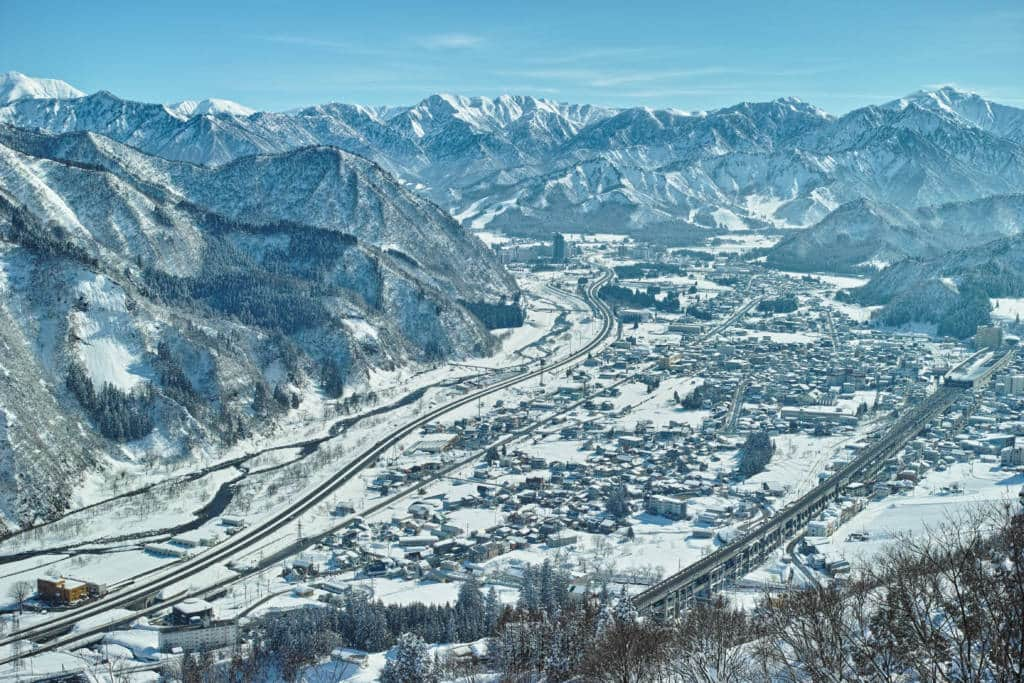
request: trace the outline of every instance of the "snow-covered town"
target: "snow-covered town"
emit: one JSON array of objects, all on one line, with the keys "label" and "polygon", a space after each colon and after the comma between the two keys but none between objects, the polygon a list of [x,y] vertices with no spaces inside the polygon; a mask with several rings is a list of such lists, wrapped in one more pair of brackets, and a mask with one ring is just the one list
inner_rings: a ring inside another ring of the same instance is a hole
[{"label": "snow-covered town", "polygon": [[[483,236],[518,254],[508,262],[528,295],[525,325],[503,339],[503,352],[485,365],[443,365],[373,382],[375,398],[303,396],[288,437],[245,443],[198,475],[151,471],[144,487],[96,494],[89,507],[3,540],[3,594],[18,597],[5,630],[26,633],[160,577],[159,589],[44,634],[60,646],[37,654],[33,645],[5,637],[6,672],[28,675],[110,667],[132,672],[155,671],[187,650],[230,651],[245,641],[249,624],[272,615],[360,601],[397,607],[457,605],[470,584],[493,622],[506,606],[531,605],[557,589],[565,600],[592,601],[609,594],[636,596],[741,538],[834,477],[907,411],[982,359],[1001,358],[997,369],[890,455],[870,480],[852,481],[793,537],[721,589],[737,604],[754,605],[767,591],[843,580],[888,545],[981,506],[1012,501],[1024,486],[1024,366],[1016,357],[1016,322],[980,329],[970,343],[873,325],[870,308],[844,302],[843,291],[863,283],[855,278],[772,271],[740,257],[747,248],[662,249],[629,240],[571,235],[541,251],[517,248],[515,239]],[[373,680],[385,659],[369,648],[341,650],[333,660],[351,667],[350,680]],[[480,394],[376,448],[402,419]],[[319,491],[322,482],[369,447],[375,455],[352,476]],[[487,657],[484,646],[470,646],[458,656],[473,662]],[[487,393],[483,391],[533,370],[536,376]],[[282,517],[290,506],[313,497],[316,504]]]},{"label": "snow-covered town", "polygon": [[0,683],[1024,683],[1024,15],[1018,2],[776,3],[441,2],[90,2],[0,0]]}]

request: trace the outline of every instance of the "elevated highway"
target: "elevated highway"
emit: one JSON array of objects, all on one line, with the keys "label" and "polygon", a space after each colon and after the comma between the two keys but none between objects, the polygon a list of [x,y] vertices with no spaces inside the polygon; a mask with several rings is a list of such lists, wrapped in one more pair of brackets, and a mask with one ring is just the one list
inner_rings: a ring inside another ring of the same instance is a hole
[{"label": "elevated highway", "polygon": [[[637,595],[634,601],[639,608],[662,618],[673,618],[694,601],[708,597],[731,582],[735,582],[767,560],[770,555],[842,494],[848,483],[872,479],[890,458],[894,456],[935,418],[944,412],[971,387],[951,383],[939,387],[936,391],[900,417],[880,438],[869,445],[854,459],[816,487],[759,526],[747,532],[737,539]],[[983,386],[995,372],[1005,367],[1012,359],[1015,351],[1011,349],[987,364],[983,372],[972,378],[972,387]]]}]

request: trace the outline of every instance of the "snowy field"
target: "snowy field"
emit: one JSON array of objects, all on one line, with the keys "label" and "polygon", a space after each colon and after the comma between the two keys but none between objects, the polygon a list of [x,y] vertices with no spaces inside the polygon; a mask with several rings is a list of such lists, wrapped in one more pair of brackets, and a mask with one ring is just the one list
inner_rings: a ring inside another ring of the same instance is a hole
[{"label": "snowy field", "polygon": [[996,298],[991,299],[992,311],[991,315],[994,321],[1001,322],[1005,324],[1018,322],[1021,317],[1024,317],[1024,298]]},{"label": "snowy field", "polygon": [[[993,463],[975,460],[967,463],[955,463],[943,472],[932,469],[910,493],[889,496],[879,501],[872,501],[857,515],[836,530],[832,536],[817,546],[829,560],[844,559],[853,562],[870,562],[871,558],[904,536],[919,536],[946,524],[962,523],[973,515],[1014,500],[1024,482],[1024,474],[1004,470]],[[850,533],[868,533],[868,541],[846,541]],[[955,485],[959,485],[964,492],[957,494],[947,492]]]}]

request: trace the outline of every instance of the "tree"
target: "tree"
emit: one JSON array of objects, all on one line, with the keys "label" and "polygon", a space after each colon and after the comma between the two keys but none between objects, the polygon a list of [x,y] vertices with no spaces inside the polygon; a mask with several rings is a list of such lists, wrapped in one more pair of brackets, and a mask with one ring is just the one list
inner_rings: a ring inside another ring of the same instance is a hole
[{"label": "tree", "polygon": [[502,606],[495,589],[492,585],[486,596],[484,611],[484,624],[487,635],[492,634],[501,616],[502,610]]},{"label": "tree", "polygon": [[540,608],[539,590],[537,573],[533,565],[526,565],[523,570],[518,607],[529,612],[535,612]]},{"label": "tree", "polygon": [[485,608],[483,595],[476,577],[471,575],[460,587],[459,594],[454,610],[454,615],[457,625],[459,638],[463,640],[474,640],[486,634],[485,617]]},{"label": "tree", "polygon": [[672,634],[669,645],[669,654],[666,660],[666,669],[680,680],[698,683],[742,683],[757,679],[755,667],[749,652],[742,645],[756,637],[756,631],[744,611],[732,609],[722,598],[709,603],[699,603],[683,613]]},{"label": "tree", "polygon": [[625,486],[620,484],[612,489],[606,502],[606,512],[617,519],[623,518],[629,515],[629,499],[628,492]]},{"label": "tree", "polygon": [[662,663],[668,642],[663,628],[649,622],[639,621],[620,621],[614,618],[611,624],[600,633],[582,663],[585,681],[606,681],[610,683],[644,683],[655,680]]},{"label": "tree", "polygon": [[25,601],[34,593],[34,589],[31,583],[25,580],[20,580],[13,583],[9,590],[9,595],[18,605],[19,613],[23,613]]},{"label": "tree", "polygon": [[399,638],[395,647],[383,670],[380,679],[382,683],[434,683],[437,679],[429,653],[429,649],[425,642],[419,636],[412,633],[403,633]]},{"label": "tree", "polygon": [[764,470],[775,450],[775,445],[766,431],[750,432],[739,454],[739,474],[744,477],[750,477]]}]

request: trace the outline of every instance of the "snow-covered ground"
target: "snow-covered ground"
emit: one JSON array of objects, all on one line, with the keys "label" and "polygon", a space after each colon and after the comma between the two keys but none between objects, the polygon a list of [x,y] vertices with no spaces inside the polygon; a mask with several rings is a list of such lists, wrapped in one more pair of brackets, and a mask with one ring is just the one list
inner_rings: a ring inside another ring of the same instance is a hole
[{"label": "snow-covered ground", "polygon": [[993,320],[1005,323],[1014,323],[1019,322],[1020,318],[1024,316],[1024,298],[995,298],[991,300],[992,309],[991,313]]},{"label": "snow-covered ground", "polygon": [[[816,545],[829,560],[844,559],[853,562],[870,562],[871,558],[902,537],[926,534],[942,525],[961,523],[971,519],[971,515],[1014,500],[1024,483],[1024,474],[1005,470],[993,463],[975,460],[965,463],[955,463],[944,471],[931,470],[915,488],[904,494],[894,495],[869,503],[864,510],[839,527],[832,536]],[[847,541],[848,536],[853,533],[867,533],[869,541]],[[960,486],[962,493],[949,493],[956,486]]]}]

